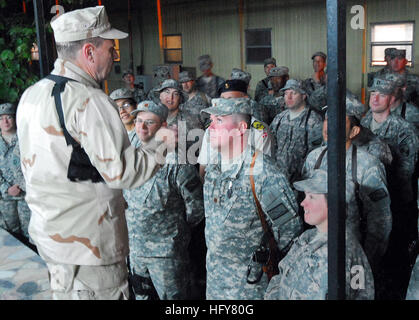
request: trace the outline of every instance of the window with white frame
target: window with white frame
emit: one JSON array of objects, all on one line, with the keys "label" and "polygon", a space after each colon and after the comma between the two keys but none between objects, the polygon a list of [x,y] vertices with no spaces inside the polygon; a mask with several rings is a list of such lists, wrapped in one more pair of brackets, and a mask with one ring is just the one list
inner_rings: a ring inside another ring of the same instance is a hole
[{"label": "window with white frame", "polygon": [[406,49],[406,58],[408,62],[407,66],[413,66],[413,50],[414,28],[414,22],[395,22],[393,23],[377,23],[371,24],[371,66],[382,66],[387,64],[384,58],[384,52],[386,48],[394,47],[398,49]]}]

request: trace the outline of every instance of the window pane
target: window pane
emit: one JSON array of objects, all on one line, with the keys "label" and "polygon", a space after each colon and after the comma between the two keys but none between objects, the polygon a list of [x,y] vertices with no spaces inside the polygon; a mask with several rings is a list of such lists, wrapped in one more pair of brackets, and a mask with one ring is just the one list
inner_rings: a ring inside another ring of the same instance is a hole
[{"label": "window pane", "polygon": [[413,23],[402,23],[398,24],[378,24],[372,26],[372,30],[371,41],[374,42],[387,42],[398,41],[396,42],[405,41],[413,41]]},{"label": "window pane", "polygon": [[271,48],[247,48],[246,51],[247,63],[263,63],[264,59],[265,59],[272,56]]},{"label": "window pane", "polygon": [[165,36],[165,48],[170,49],[178,49],[182,48],[181,37],[182,36]]},{"label": "window pane", "polygon": [[267,29],[269,30],[246,30],[245,32],[246,42],[246,46],[271,46],[271,30]]},{"label": "window pane", "polygon": [[165,62],[167,63],[172,62],[182,62],[182,50],[180,49],[178,50],[165,50],[164,53]]}]

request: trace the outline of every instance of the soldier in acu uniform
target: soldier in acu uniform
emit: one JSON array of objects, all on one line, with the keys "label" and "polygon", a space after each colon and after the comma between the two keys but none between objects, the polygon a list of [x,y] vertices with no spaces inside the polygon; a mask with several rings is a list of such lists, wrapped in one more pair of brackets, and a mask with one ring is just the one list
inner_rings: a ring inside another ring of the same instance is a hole
[{"label": "soldier in acu uniform", "polygon": [[136,103],[137,104],[142,101],[146,99],[146,95],[143,88],[141,88],[137,85],[135,83],[135,78],[134,74],[132,70],[125,70],[122,77],[124,82],[127,89],[131,91]]},{"label": "soldier in acu uniform", "polygon": [[258,102],[265,96],[269,94],[269,89],[271,86],[269,83],[269,73],[271,69],[277,66],[276,63],[276,59],[274,58],[268,58],[264,60],[264,71],[267,77],[263,79],[258,82],[255,91],[255,101]]},{"label": "soldier in acu uniform", "polygon": [[[268,231],[264,232],[260,218],[264,220],[271,231],[272,239],[277,245],[282,254],[285,254],[287,246],[302,230],[302,225],[297,213],[297,205],[291,188],[286,178],[271,158],[250,146],[247,141],[250,124],[251,106],[248,98],[225,99],[212,99],[212,107],[203,110],[211,115],[210,135],[211,147],[219,151],[221,162],[217,164],[208,164],[206,173],[204,187],[205,219],[205,235],[207,247],[207,280],[206,299],[262,299],[268,284],[268,278],[262,267],[266,262],[268,255],[265,249],[269,238]],[[262,210],[258,210],[255,203],[259,203]]]},{"label": "soldier in acu uniform", "polygon": [[[127,219],[130,249],[130,259],[131,283],[134,289],[135,295],[138,300],[151,299],[154,287],[161,300],[172,299],[187,299],[191,297],[190,287],[192,279],[187,248],[191,237],[191,228],[195,227],[204,217],[202,186],[197,170],[192,164],[178,164],[176,155],[173,151],[166,158],[166,163],[153,177],[140,187],[130,190],[124,190],[124,196],[128,204]],[[136,119],[136,131],[142,145],[147,144],[161,126],[165,126],[168,113],[168,109],[163,105],[158,105],[151,101],[143,101],[132,114]]]},{"label": "soldier in acu uniform", "polygon": [[21,169],[21,164],[18,138],[16,132],[16,106],[10,103],[5,103],[0,105],[0,127],[1,131],[0,140],[0,190],[1,194],[0,207],[0,214],[1,216],[0,227],[13,233],[24,237],[23,239],[25,242],[29,240],[28,228],[31,214],[30,210],[25,200],[26,186],[24,178]]},{"label": "soldier in acu uniform", "polygon": [[304,81],[304,86],[308,96],[309,96],[317,89],[326,85],[327,80],[327,76],[325,72],[327,55],[322,52],[317,52],[312,55],[311,59],[313,60],[313,66],[314,72],[312,76]]},{"label": "soldier in acu uniform", "polygon": [[[302,181],[294,182],[294,187],[298,190],[305,193],[305,198],[301,205],[304,209],[304,218],[306,223],[316,227],[306,231],[294,241],[289,252],[279,264],[279,274],[273,277],[270,282],[265,294],[265,299],[270,300],[327,300],[328,290],[328,244],[327,240],[328,225],[327,188],[327,172],[322,170],[314,170],[312,176]],[[351,231],[346,230],[346,265],[345,269],[346,279],[346,300],[374,300],[374,282],[371,270],[366,256],[356,238]],[[352,280],[354,276],[354,270],[358,270],[360,277],[358,287],[354,287]]]},{"label": "soldier in acu uniform", "polygon": [[213,63],[209,55],[203,55],[198,58],[198,65],[200,70],[203,74],[196,80],[196,83],[198,90],[203,92],[211,98],[218,97],[218,89],[222,84],[226,80],[219,76],[212,73]]}]

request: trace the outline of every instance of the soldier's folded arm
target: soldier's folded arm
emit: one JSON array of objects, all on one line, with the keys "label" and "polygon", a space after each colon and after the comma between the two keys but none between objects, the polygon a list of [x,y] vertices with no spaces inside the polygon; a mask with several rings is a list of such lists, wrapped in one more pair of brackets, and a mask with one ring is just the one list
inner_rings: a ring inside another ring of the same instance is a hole
[{"label": "soldier's folded arm", "polygon": [[85,108],[82,112],[75,110],[74,116],[66,120],[66,126],[73,137],[78,140],[88,156],[93,165],[101,175],[109,187],[120,189],[128,189],[140,186],[146,182],[160,167],[165,161],[159,157],[156,151],[161,146],[161,142],[153,141],[148,144],[148,148],[139,148],[135,149],[130,143],[125,128],[120,120],[115,107],[111,101],[107,96],[92,94]]}]

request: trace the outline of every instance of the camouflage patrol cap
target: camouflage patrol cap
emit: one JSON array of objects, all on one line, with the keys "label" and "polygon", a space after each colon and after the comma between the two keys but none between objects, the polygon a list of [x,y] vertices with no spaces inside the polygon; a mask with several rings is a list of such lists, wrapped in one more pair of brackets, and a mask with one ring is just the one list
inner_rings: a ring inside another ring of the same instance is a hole
[{"label": "camouflage patrol cap", "polygon": [[0,104],[0,115],[16,114],[16,106],[14,104],[10,103],[2,103],[4,104]]},{"label": "camouflage patrol cap", "polygon": [[320,51],[316,52],[312,55],[311,59],[313,60],[316,56],[320,56],[321,57],[325,60],[327,59],[327,55],[323,52]]},{"label": "camouflage patrol cap", "polygon": [[211,57],[207,54],[203,55],[202,54],[199,58],[198,56],[198,64],[199,68],[201,71],[205,71],[211,68],[212,66],[212,62]]},{"label": "camouflage patrol cap", "polygon": [[265,67],[270,64],[272,64],[276,66],[276,59],[272,57],[270,58],[268,58],[264,60],[264,67]]},{"label": "camouflage patrol cap", "polygon": [[381,78],[378,77],[374,78],[372,86],[368,88],[368,91],[371,92],[375,91],[379,92],[383,94],[389,95],[393,94],[396,88],[396,83],[393,81],[388,80]]},{"label": "camouflage patrol cap", "polygon": [[386,48],[384,51],[385,58],[387,56],[393,56],[395,52],[396,50],[397,52],[397,48],[392,47],[390,48]]},{"label": "camouflage patrol cap", "polygon": [[155,73],[155,77],[161,79],[169,79],[170,77],[170,72],[169,67],[165,66],[158,66]]},{"label": "camouflage patrol cap", "polygon": [[160,103],[156,104],[154,101],[148,100],[146,100],[141,102],[137,105],[137,109],[133,110],[130,114],[135,117],[136,117],[139,112],[151,112],[155,114],[160,118],[162,122],[166,122],[168,115],[168,108],[164,105]]},{"label": "camouflage patrol cap", "polygon": [[129,70],[124,70],[122,77],[123,78],[127,75],[129,74],[134,76],[134,72],[132,70],[128,69]]},{"label": "camouflage patrol cap", "polygon": [[183,71],[179,73],[179,82],[182,83],[194,80],[196,79],[193,76],[192,72],[188,71]]},{"label": "camouflage patrol cap", "polygon": [[50,23],[54,33],[55,41],[59,43],[62,42],[70,42],[98,37],[105,39],[121,39],[126,38],[128,34],[119,30],[112,28],[110,23],[104,6],[98,6],[70,11],[60,15]]},{"label": "camouflage patrol cap", "polygon": [[[356,95],[349,90],[347,88],[346,95],[346,99],[345,103],[346,105],[346,116],[353,116],[357,118],[359,120],[361,120],[366,111],[365,108],[364,104],[360,101]],[[325,116],[326,119],[328,116],[328,112],[326,111]],[[324,110],[328,109],[327,105],[322,109]]]},{"label": "camouflage patrol cap", "polygon": [[233,68],[231,74],[231,79],[234,80],[234,79],[246,81],[247,85],[249,85],[251,79],[251,75],[250,73],[237,68]]},{"label": "camouflage patrol cap", "polygon": [[114,100],[123,99],[131,99],[136,100],[132,91],[126,88],[115,89],[110,95],[110,98]]},{"label": "camouflage patrol cap", "polygon": [[181,96],[181,103],[186,101],[188,100],[188,96],[187,93],[184,92],[182,86],[177,80],[173,79],[165,79],[160,86],[155,89],[154,88],[154,93],[155,97],[159,98],[160,93],[165,89],[170,88],[176,89],[180,94]]},{"label": "camouflage patrol cap", "polygon": [[328,193],[327,172],[324,170],[319,169],[315,169],[311,177],[307,179],[300,181],[294,182],[293,184],[296,190],[304,192],[307,192],[317,194],[326,194]]},{"label": "camouflage patrol cap", "polygon": [[407,82],[406,75],[404,74],[395,73],[391,72],[393,73],[387,73],[382,77],[386,80],[388,80],[394,82],[396,87],[397,87],[401,88],[405,86]]},{"label": "camouflage patrol cap", "polygon": [[304,88],[303,82],[300,80],[293,79],[289,79],[286,83],[284,87],[279,91],[284,92],[290,89],[298,92],[302,94],[306,94],[306,92]]},{"label": "camouflage patrol cap", "polygon": [[284,76],[289,74],[289,68],[285,66],[280,66],[282,67],[275,67],[271,69],[270,70],[268,76],[269,77],[279,77]]},{"label": "camouflage patrol cap", "polygon": [[393,51],[392,50],[390,57],[392,58],[390,59],[399,58],[406,58],[406,50],[404,49],[397,49]]},{"label": "camouflage patrol cap", "polygon": [[252,115],[252,110],[250,98],[235,98],[229,99],[219,98],[215,98],[211,100],[211,107],[201,110],[201,113],[206,113],[221,116],[229,115],[234,114],[245,114]]}]

